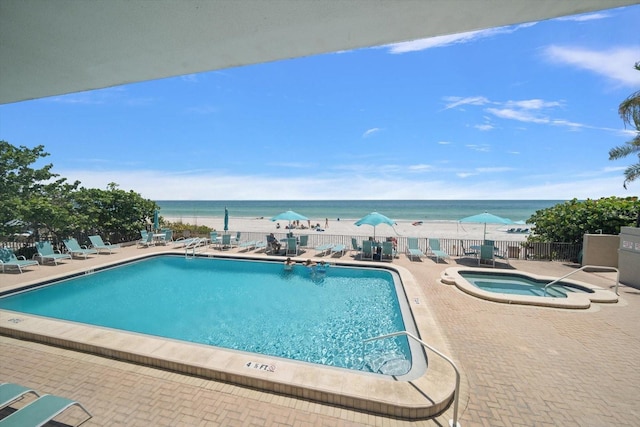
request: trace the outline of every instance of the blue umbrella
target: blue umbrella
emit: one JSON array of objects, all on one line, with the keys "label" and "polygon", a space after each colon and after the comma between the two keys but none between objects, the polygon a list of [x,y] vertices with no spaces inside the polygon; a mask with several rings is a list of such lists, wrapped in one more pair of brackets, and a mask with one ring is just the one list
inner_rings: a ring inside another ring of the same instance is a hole
[{"label": "blue umbrella", "polygon": [[375,229],[377,225],[382,224],[386,224],[391,226],[396,225],[394,221],[386,216],[376,212],[372,212],[359,220],[355,223],[356,226],[367,225],[371,225],[374,229],[374,233],[373,237],[375,240]]},{"label": "blue umbrella", "polygon": [[225,206],[224,215],[224,231],[228,231],[228,227],[229,217],[228,210]]},{"label": "blue umbrella", "polygon": [[289,229],[291,229],[290,224],[291,226],[291,221],[300,220],[308,220],[308,218],[304,216],[293,211],[289,210],[290,211],[283,212],[271,218],[271,221],[274,221],[285,220],[289,222]]},{"label": "blue umbrella", "polygon": [[159,214],[158,210],[154,210],[154,230],[158,230],[159,228]]},{"label": "blue umbrella", "polygon": [[485,212],[481,214],[474,215],[460,219],[459,222],[464,223],[484,223],[484,228],[483,241],[486,237],[486,223],[495,224],[512,224],[511,220],[507,218],[504,218]]}]

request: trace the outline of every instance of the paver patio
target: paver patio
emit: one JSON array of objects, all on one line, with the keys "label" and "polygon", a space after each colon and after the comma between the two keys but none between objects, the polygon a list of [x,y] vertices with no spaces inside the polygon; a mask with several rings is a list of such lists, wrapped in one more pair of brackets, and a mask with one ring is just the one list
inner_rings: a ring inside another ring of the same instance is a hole
[{"label": "paver patio", "polygon": [[[603,426],[607,425],[640,426],[640,411],[637,404],[640,376],[637,366],[640,347],[640,290],[620,285],[620,302],[611,305],[595,304],[588,310],[565,310],[501,304],[477,299],[438,281],[441,271],[457,262],[435,264],[432,260],[410,261],[403,255],[393,263],[408,268],[423,287],[425,297],[448,342],[450,354],[462,371],[462,389],[458,419],[462,426]],[[0,380],[23,384],[42,392],[65,396],[82,402],[94,416],[85,426],[394,426],[446,426],[452,415],[451,408],[435,419],[414,421],[393,419],[161,370],[7,337],[0,337]],[[57,266],[41,266],[21,274],[0,274],[0,290],[15,284],[76,270],[141,253],[170,248],[137,249],[132,247],[111,255],[100,255],[87,260],[76,260]],[[572,266],[553,262],[511,261],[516,269],[548,275],[562,275],[572,270]],[[574,278],[613,289],[615,275],[608,273],[581,273]],[[72,423],[76,414],[69,413],[58,419]]]}]

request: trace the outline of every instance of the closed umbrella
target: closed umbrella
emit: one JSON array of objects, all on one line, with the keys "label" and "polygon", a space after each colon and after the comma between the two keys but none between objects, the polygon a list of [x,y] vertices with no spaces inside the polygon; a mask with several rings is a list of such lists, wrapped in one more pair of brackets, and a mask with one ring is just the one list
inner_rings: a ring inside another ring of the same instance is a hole
[{"label": "closed umbrella", "polygon": [[501,217],[491,214],[487,212],[480,214],[474,215],[460,219],[459,222],[464,223],[480,223],[484,224],[483,240],[487,239],[486,238],[486,224],[512,224],[512,221],[510,219]]},{"label": "closed umbrella", "polygon": [[154,231],[158,230],[159,228],[159,214],[158,210],[154,210],[154,221],[153,219],[154,225]]},{"label": "closed umbrella", "polygon": [[225,206],[224,215],[224,231],[228,231],[228,227],[229,217],[228,210]]},{"label": "closed umbrella", "polygon": [[382,214],[375,212],[373,212],[358,220],[355,224],[357,226],[365,225],[369,225],[373,226],[374,232],[373,237],[375,241],[375,234],[376,226],[382,224],[386,224],[392,226],[396,223],[391,219]]},{"label": "closed umbrella", "polygon": [[280,220],[289,222],[289,228],[290,230],[291,221],[300,220],[304,220],[302,221],[308,220],[308,218],[304,216],[293,211],[289,210],[281,213],[271,218],[271,221],[278,221]]}]

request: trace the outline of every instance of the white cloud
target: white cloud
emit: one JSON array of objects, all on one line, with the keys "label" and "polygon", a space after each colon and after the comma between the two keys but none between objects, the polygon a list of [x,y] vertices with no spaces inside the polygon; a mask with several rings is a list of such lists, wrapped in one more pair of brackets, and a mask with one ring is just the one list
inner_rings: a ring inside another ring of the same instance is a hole
[{"label": "white cloud", "polygon": [[449,103],[445,106],[445,110],[459,107],[465,105],[470,105],[481,106],[490,103],[490,102],[487,98],[482,96],[468,97],[462,98],[464,97],[456,97],[450,96],[443,99]]},{"label": "white cloud", "polygon": [[479,171],[459,172],[455,175],[462,179],[459,183],[450,178],[446,180],[419,180],[415,174],[404,176],[389,176],[377,174],[344,174],[327,177],[308,176],[286,177],[276,177],[252,175],[229,175],[207,172],[168,174],[163,170],[116,170],[95,172],[90,170],[64,170],[57,172],[71,181],[80,180],[84,187],[106,189],[108,183],[115,181],[125,191],[133,190],[146,198],[155,200],[294,200],[416,199],[422,197],[430,199],[544,199],[598,198],[608,196],[630,196],[634,188],[625,191],[622,186],[623,174],[580,178],[573,175],[565,177],[551,176],[526,180],[531,184],[523,185],[504,178],[494,181],[480,179],[466,180],[466,178],[479,175]]},{"label": "white cloud", "polygon": [[588,21],[604,19],[612,17],[606,13],[599,12],[597,13],[591,13],[576,15],[569,16],[556,18],[556,20],[561,21],[584,22]]},{"label": "white cloud", "polygon": [[448,145],[452,143],[448,141],[447,141],[438,141],[437,143],[441,145]]},{"label": "white cloud", "polygon": [[525,110],[518,110],[506,108],[501,109],[497,108],[488,108],[486,111],[492,114],[497,117],[507,119],[515,120],[523,122],[534,123],[549,123],[549,119],[537,116]]},{"label": "white cloud", "polygon": [[544,51],[545,57],[550,61],[575,67],[602,76],[615,82],[620,85],[632,87],[636,87],[640,85],[640,72],[634,69],[634,65],[639,59],[640,45],[636,46],[614,48],[600,51],[574,46],[561,46],[553,45],[547,47]]},{"label": "white cloud", "polygon": [[526,28],[535,25],[535,23],[528,23],[519,25],[500,27],[448,35],[445,35],[387,45],[382,47],[388,48],[390,54],[399,54],[424,50],[432,48],[443,47],[457,44],[461,44],[473,42],[477,40],[488,38],[504,34],[510,34],[522,28]]},{"label": "white cloud", "polygon": [[362,136],[364,138],[365,138],[369,137],[381,131],[381,129],[376,127],[377,128],[373,128],[366,130]]},{"label": "white cloud", "polygon": [[480,152],[488,152],[490,151],[490,147],[489,146],[485,144],[481,145],[471,144],[467,144],[466,147],[472,150]]},{"label": "white cloud", "polygon": [[481,125],[475,125],[474,127],[479,130],[484,131],[489,131],[494,129],[494,126],[490,124],[483,124]]}]

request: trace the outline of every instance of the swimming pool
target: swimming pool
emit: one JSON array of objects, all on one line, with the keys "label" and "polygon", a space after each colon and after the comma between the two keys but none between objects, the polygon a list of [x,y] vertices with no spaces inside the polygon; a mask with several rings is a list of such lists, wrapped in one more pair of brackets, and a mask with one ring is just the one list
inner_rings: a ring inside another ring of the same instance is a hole
[{"label": "swimming pool", "polygon": [[[455,372],[445,360],[439,357],[430,357],[427,370],[426,356],[422,348],[414,340],[410,341],[412,367],[408,374],[400,376],[380,374],[308,362],[145,334],[57,319],[15,311],[0,309],[0,342],[6,345],[20,345],[15,339],[32,341],[65,349],[71,361],[76,351],[87,353],[162,370],[236,384],[265,392],[297,397],[307,400],[403,419],[425,419],[441,413],[453,400],[456,381]],[[369,270],[384,270],[392,274],[405,326],[409,333],[415,325],[415,335],[446,354],[450,351],[439,324],[432,313],[420,282],[407,270],[395,264],[376,264],[347,260],[343,260],[330,267],[327,277],[343,267],[363,267]],[[184,251],[167,248],[155,248],[153,253],[138,251],[134,248],[125,248],[117,254],[63,265],[49,271],[40,268],[38,278],[8,286],[0,286],[0,295],[30,290],[79,276],[97,276],[104,270],[117,270],[134,262],[170,255],[185,257]],[[282,258],[263,255],[224,253],[214,257],[232,260],[265,261],[274,266],[282,267]],[[172,277],[187,277],[194,260],[190,259],[181,271]],[[314,286],[323,286],[323,280],[311,281]],[[376,346],[363,346],[364,351],[376,350]],[[370,362],[377,365],[381,359],[374,359]]]},{"label": "swimming pool", "polygon": [[177,256],[164,256],[144,260],[86,275],[0,299],[0,309],[8,310],[237,350],[342,368],[399,376],[408,374],[412,365],[412,356],[407,338],[403,337],[378,341],[364,349],[362,342],[366,339],[399,331],[415,329],[410,316],[406,325],[403,318],[394,276],[387,270],[335,266],[321,272],[297,264],[292,271],[285,271],[280,263],[226,259],[188,258]]},{"label": "swimming pool", "polygon": [[449,268],[443,272],[441,279],[442,283],[454,284],[461,290],[477,297],[493,301],[512,304],[535,305],[562,308],[589,308],[592,302],[610,303],[617,302],[617,295],[611,291],[582,282],[566,279],[552,285],[545,289],[545,286],[557,278],[534,275],[534,274],[497,269],[490,271],[474,268]]}]

